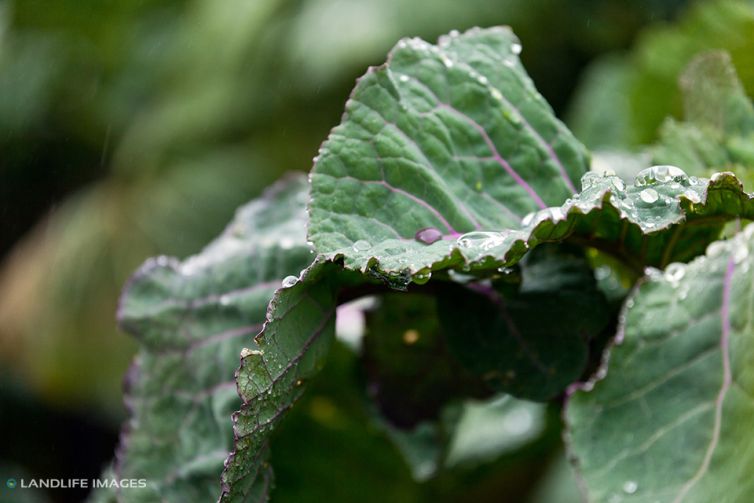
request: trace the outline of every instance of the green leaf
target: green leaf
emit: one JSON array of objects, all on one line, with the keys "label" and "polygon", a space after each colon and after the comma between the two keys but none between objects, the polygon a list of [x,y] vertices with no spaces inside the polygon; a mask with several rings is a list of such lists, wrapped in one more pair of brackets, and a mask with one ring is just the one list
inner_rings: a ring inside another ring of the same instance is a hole
[{"label": "green leaf", "polygon": [[729,54],[723,51],[711,51],[700,54],[692,60],[680,78],[685,107],[685,123],[668,118],[662,126],[660,142],[652,148],[652,156],[655,163],[681,165],[691,174],[706,176],[716,171],[736,169],[737,174],[747,180],[754,177],[754,156],[750,155],[751,147],[744,147],[754,136],[754,107],[744,91]]},{"label": "green leaf", "polygon": [[606,299],[597,288],[594,275],[586,259],[577,252],[568,255],[555,248],[540,247],[527,257],[520,286],[496,283],[477,283],[441,290],[438,300],[438,309],[451,351],[468,370],[481,377],[493,389],[523,398],[542,401],[551,399],[580,377],[587,365],[589,342],[604,329],[608,323]]},{"label": "green leaf", "polygon": [[269,435],[303,392],[305,382],[314,376],[322,367],[334,336],[337,295],[341,287],[361,283],[359,276],[344,272],[340,266],[326,261],[320,257],[298,277],[286,278],[281,289],[277,290],[268,308],[264,327],[257,337],[253,349],[245,348],[241,355],[241,365],[236,374],[238,390],[243,402],[240,410],[233,415],[235,443],[234,450],[228,458],[222,476],[222,490],[221,501],[226,502],[254,500],[267,501],[272,485],[272,470],[267,460],[269,453]]},{"label": "green leaf", "polygon": [[754,225],[730,240],[712,243],[705,254],[687,265],[673,264],[662,273],[655,272],[642,282],[626,305],[625,317],[616,345],[610,352],[606,376],[598,374],[601,380],[589,383],[571,397],[567,407],[568,439],[590,501],[733,502],[749,501],[754,490],[754,450],[749,427],[754,416],[754,373],[754,332],[751,322],[753,290],[751,281],[754,262]]},{"label": "green leaf", "polygon": [[409,269],[415,271],[444,258],[448,240],[475,229],[516,228],[524,216],[532,211],[561,203],[576,191],[576,184],[589,165],[585,149],[555,117],[524,71],[519,61],[520,43],[508,28],[494,28],[444,36],[435,47],[419,39],[402,40],[391,52],[385,65],[372,69],[360,79],[346,107],[344,118],[322,147],[311,176],[310,237],[319,252],[332,256],[343,254],[348,268],[366,268],[371,253],[383,254],[383,270]]},{"label": "green leaf", "polygon": [[720,0],[709,2],[694,2],[680,17],[677,23],[649,28],[640,36],[630,58],[631,66],[629,70],[627,95],[630,105],[622,109],[630,112],[631,137],[634,143],[649,143],[655,139],[659,125],[669,116],[677,116],[682,112],[683,106],[677,88],[678,79],[692,59],[703,50],[719,49],[728,51],[748,94],[754,95],[754,39],[750,35],[754,29],[754,4],[749,0]]},{"label": "green leaf", "polygon": [[505,453],[510,453],[539,437],[545,429],[546,415],[545,405],[517,399],[502,394],[485,401],[467,400],[460,405],[457,417],[454,422],[445,456],[444,463],[445,467],[470,466],[492,461]]},{"label": "green leaf", "polygon": [[702,53],[693,58],[679,79],[683,93],[685,114],[685,119],[690,122],[707,126],[721,132],[731,134],[744,134],[754,130],[754,106],[745,92],[734,67],[729,53],[721,50],[715,50]]},{"label": "green leaf", "polygon": [[263,197],[241,208],[225,232],[201,253],[182,262],[164,257],[150,260],[135,274],[125,289],[119,309],[119,319],[123,328],[137,338],[141,347],[126,381],[130,418],[124,430],[113,470],[115,478],[147,478],[147,487],[128,489],[128,501],[195,501],[215,499],[220,490],[219,475],[233,442],[231,414],[240,405],[233,376],[242,348],[253,345],[252,337],[261,330],[268,302],[285,277],[297,273],[311,261],[311,253],[304,236],[306,179],[299,176],[273,186]]},{"label": "green leaf", "polygon": [[726,222],[740,217],[750,219],[754,217],[754,199],[744,191],[738,179],[731,173],[719,173],[708,179],[689,177],[680,169],[670,166],[657,166],[640,171],[633,185],[627,185],[619,177],[587,173],[582,180],[584,190],[559,207],[548,208],[526,215],[519,228],[496,231],[476,231],[465,234],[450,242],[443,240],[417,248],[415,242],[390,240],[372,247],[354,247],[342,249],[333,254],[335,258],[343,260],[347,267],[359,267],[364,271],[386,281],[394,288],[405,288],[409,282],[423,283],[429,280],[432,272],[455,268],[466,273],[488,275],[500,267],[508,267],[516,263],[531,249],[543,243],[568,242],[605,251],[624,262],[640,277],[645,266],[661,266],[674,261],[688,261],[703,252],[707,244],[717,239]]}]

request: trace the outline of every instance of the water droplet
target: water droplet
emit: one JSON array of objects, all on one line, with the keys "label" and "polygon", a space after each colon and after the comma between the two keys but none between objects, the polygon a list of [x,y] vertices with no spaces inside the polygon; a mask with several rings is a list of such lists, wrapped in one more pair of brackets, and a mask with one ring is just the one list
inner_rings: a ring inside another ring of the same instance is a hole
[{"label": "water droplet", "polygon": [[490,87],[490,92],[493,97],[494,98],[499,101],[503,101],[503,97],[499,90],[496,88],[492,87],[491,89]]},{"label": "water droplet", "polygon": [[657,191],[651,188],[646,188],[648,189],[643,189],[640,193],[640,198],[643,202],[648,204],[652,204],[658,201],[659,195]]},{"label": "water droplet", "polygon": [[482,85],[486,85],[488,84],[488,80],[484,75],[480,75],[478,78],[478,82],[482,84]]},{"label": "water droplet", "polygon": [[676,284],[684,277],[686,268],[685,264],[677,263],[671,263],[665,270],[665,277],[671,284]]},{"label": "water droplet", "polygon": [[420,285],[426,284],[430,280],[432,275],[430,271],[419,271],[412,276],[412,280],[415,284]]},{"label": "water droplet", "polygon": [[462,248],[480,248],[485,251],[502,244],[505,239],[505,234],[498,232],[474,231],[461,235],[456,241],[458,246]]},{"label": "water droplet", "polygon": [[298,278],[295,276],[292,275],[285,277],[282,282],[282,286],[285,288],[289,288],[293,286],[298,283]]},{"label": "water droplet", "polygon": [[619,191],[624,191],[625,189],[625,183],[619,178],[614,178],[613,183],[614,187]]},{"label": "water droplet", "polygon": [[623,487],[623,491],[627,494],[633,494],[637,491],[638,487],[638,486],[637,482],[633,481],[628,481],[624,483]]},{"label": "water droplet", "polygon": [[594,184],[602,177],[596,173],[590,171],[584,174],[581,179],[582,190],[586,190],[594,186]]},{"label": "water droplet", "polygon": [[441,57],[442,61],[446,68],[450,68],[449,69],[453,67],[453,61],[451,60],[446,56],[442,55]]},{"label": "water droplet", "polygon": [[511,52],[516,55],[520,54],[522,51],[522,45],[519,43],[513,43],[511,46]]},{"label": "water droplet", "polygon": [[690,182],[688,175],[681,169],[675,166],[667,165],[658,165],[647,168],[639,172],[635,178],[635,186],[641,186],[652,185],[658,183],[676,182],[686,186],[688,186]]},{"label": "water droplet", "polygon": [[371,244],[368,241],[364,240],[357,240],[353,245],[353,250],[357,252],[360,252],[368,250],[371,248]]},{"label": "water droplet", "polygon": [[409,81],[409,77],[406,75],[400,75],[399,80],[404,83]]},{"label": "water droplet", "polygon": [[713,258],[718,256],[725,251],[726,245],[724,241],[716,241],[708,245],[706,252],[708,256]]},{"label": "water droplet", "polygon": [[450,31],[449,34],[450,37],[455,38],[459,36],[459,31],[455,29],[454,29]]},{"label": "water droplet", "polygon": [[435,228],[431,227],[422,229],[416,232],[415,237],[416,240],[427,245],[432,244],[440,240],[443,236],[442,232]]},{"label": "water droplet", "polygon": [[735,264],[739,264],[744,261],[747,257],[749,253],[748,247],[746,245],[743,241],[740,241],[734,249],[733,252],[733,259]]}]

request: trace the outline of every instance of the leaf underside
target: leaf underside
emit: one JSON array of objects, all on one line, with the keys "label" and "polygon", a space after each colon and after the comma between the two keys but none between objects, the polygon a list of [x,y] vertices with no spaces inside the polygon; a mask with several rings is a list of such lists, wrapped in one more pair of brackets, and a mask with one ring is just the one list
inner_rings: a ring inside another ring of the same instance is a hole
[{"label": "leaf underside", "polygon": [[[218,476],[233,445],[231,414],[240,406],[233,374],[243,347],[254,347],[253,336],[261,330],[269,299],[287,275],[296,274],[310,262],[312,257],[304,235],[306,178],[299,176],[275,185],[261,198],[240,209],[226,231],[200,254],[182,262],[164,257],[150,260],[134,275],[124,291],[119,309],[120,325],[139,340],[141,348],[126,380],[126,402],[131,414],[116,454],[113,476],[119,478],[147,479],[147,488],[130,488],[111,499],[127,497],[129,501],[210,501],[216,499],[220,489]],[[109,500],[99,495],[99,501]]]}]

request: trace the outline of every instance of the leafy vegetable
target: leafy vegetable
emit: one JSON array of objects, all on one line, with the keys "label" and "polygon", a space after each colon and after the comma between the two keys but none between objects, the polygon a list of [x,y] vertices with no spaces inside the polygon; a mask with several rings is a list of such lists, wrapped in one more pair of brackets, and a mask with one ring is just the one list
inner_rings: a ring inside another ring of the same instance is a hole
[{"label": "leafy vegetable", "polygon": [[[360,345],[367,391],[374,403],[366,408],[407,459],[416,479],[424,480],[461,465],[483,462],[532,439],[542,408],[510,397],[547,402],[570,390],[568,417],[572,455],[581,469],[589,495],[597,500],[710,501],[737,484],[736,502],[752,489],[741,480],[753,464],[736,424],[750,413],[746,361],[749,254],[754,226],[728,241],[717,241],[724,231],[754,217],[754,200],[733,172],[718,172],[707,178],[691,176],[676,166],[660,165],[641,170],[631,184],[614,175],[586,172],[586,151],[554,116],[519,65],[520,43],[507,28],[451,33],[434,46],[416,39],[400,41],[385,65],[369,71],[358,83],[342,121],[324,144],[310,179],[308,231],[314,250],[304,241],[306,186],[299,177],[281,185],[239,213],[225,234],[198,256],[181,264],[162,258],[145,266],[125,290],[121,323],[139,338],[143,347],[131,389],[133,417],[113,471],[133,477],[150,472],[151,484],[134,499],[210,497],[220,462],[230,450],[221,475],[220,501],[268,501],[274,481],[269,459],[270,436],[323,365],[335,335],[337,304],[367,296],[380,296],[366,315],[366,335]],[[722,69],[721,81],[707,87],[688,76],[687,93],[711,104],[688,109],[702,139],[718,146],[753,127],[751,107],[723,54],[714,53],[694,62],[687,76],[709,67]],[[238,403],[228,389],[228,373],[241,356],[235,380],[242,404],[233,417],[233,439],[224,420]],[[591,379],[608,338],[619,324],[618,344]],[[618,316],[617,309],[634,282],[638,284]],[[667,138],[674,149],[685,152],[684,143]],[[510,437],[493,440],[485,431]],[[729,455],[742,445],[741,457]]]},{"label": "leafy vegetable", "polygon": [[747,425],[754,414],[752,396],[754,385],[750,369],[754,356],[754,332],[751,325],[752,269],[754,262],[754,226],[750,225],[745,231],[729,241],[712,243],[705,255],[687,264],[672,264],[664,271],[651,273],[626,303],[626,310],[618,338],[599,380],[590,383],[571,397],[567,411],[571,454],[576,457],[590,501],[664,501],[671,502],[746,501],[754,489],[750,475],[754,466],[754,454]]},{"label": "leafy vegetable", "polygon": [[127,377],[127,400],[132,417],[124,430],[112,474],[118,478],[147,479],[148,487],[127,489],[129,501],[153,501],[157,499],[196,501],[216,498],[219,488],[218,475],[232,446],[231,413],[240,406],[232,370],[237,366],[241,349],[252,345],[250,337],[261,330],[268,300],[286,276],[299,271],[312,260],[303,232],[306,179],[296,176],[273,187],[260,199],[242,208],[223,234],[201,253],[182,262],[163,257],[148,261],[132,278],[122,297],[119,313],[121,326],[138,339],[142,347]]},{"label": "leafy vegetable", "polygon": [[446,249],[444,241],[473,230],[517,227],[526,213],[560,203],[572,194],[587,166],[586,151],[557,119],[537,91],[519,63],[520,42],[508,29],[497,28],[443,36],[436,47],[418,39],[404,40],[393,49],[385,65],[370,70],[359,82],[346,107],[344,121],[323,145],[312,175],[310,238],[320,252],[335,256],[342,250],[353,248],[357,253],[343,253],[348,268],[365,268],[369,256],[383,256],[382,267],[386,270],[406,267],[414,272],[440,260]]}]

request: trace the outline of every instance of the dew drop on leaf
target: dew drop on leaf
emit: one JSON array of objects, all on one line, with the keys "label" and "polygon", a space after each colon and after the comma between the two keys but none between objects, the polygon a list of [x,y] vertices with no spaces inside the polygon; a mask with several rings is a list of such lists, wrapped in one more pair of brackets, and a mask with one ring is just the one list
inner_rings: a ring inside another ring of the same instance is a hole
[{"label": "dew drop on leaf", "polygon": [[680,263],[671,263],[665,270],[665,278],[672,284],[676,284],[684,277],[685,273],[685,265]]},{"label": "dew drop on leaf", "polygon": [[651,188],[646,188],[648,189],[643,189],[640,193],[640,198],[643,202],[648,204],[652,204],[658,201],[659,195],[657,191]]},{"label": "dew drop on leaf", "polygon": [[726,247],[724,241],[715,241],[708,246],[706,252],[709,257],[713,258],[720,255],[724,251]]},{"label": "dew drop on leaf", "polygon": [[522,45],[519,43],[513,43],[511,46],[511,51],[512,53],[517,55],[521,53],[522,51]]},{"label": "dew drop on leaf", "polygon": [[426,284],[431,278],[431,272],[429,271],[424,272],[420,271],[421,272],[418,272],[412,276],[412,280],[415,284],[420,285]]},{"label": "dew drop on leaf", "polygon": [[285,277],[282,282],[282,286],[285,288],[289,288],[293,286],[297,283],[298,283],[298,278],[295,276],[291,275],[286,277]]},{"label": "dew drop on leaf", "polygon": [[416,240],[427,245],[433,244],[441,239],[443,235],[442,232],[435,228],[429,227],[420,230],[416,232],[415,237]]},{"label": "dew drop on leaf", "polygon": [[480,248],[483,250],[489,250],[494,247],[501,245],[505,239],[505,234],[498,232],[478,231],[474,231],[461,235],[457,240],[457,245],[462,248]]},{"label": "dew drop on leaf", "polygon": [[688,175],[681,169],[675,166],[667,165],[658,165],[647,168],[639,172],[635,178],[635,186],[643,186],[661,183],[676,182],[687,186],[690,182]]},{"label": "dew drop on leaf", "polygon": [[365,251],[371,248],[371,244],[368,241],[364,240],[357,240],[353,245],[353,250],[357,252],[360,252]]},{"label": "dew drop on leaf", "polygon": [[638,484],[634,481],[628,481],[623,484],[623,491],[627,494],[633,494],[637,491],[638,487]]}]

